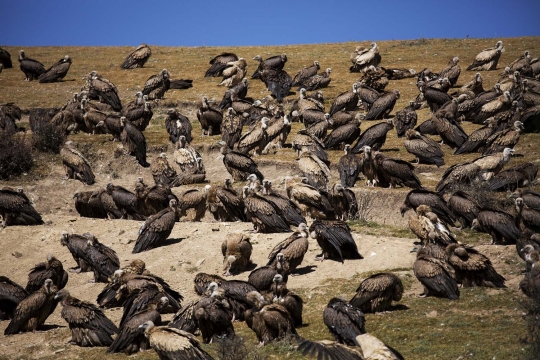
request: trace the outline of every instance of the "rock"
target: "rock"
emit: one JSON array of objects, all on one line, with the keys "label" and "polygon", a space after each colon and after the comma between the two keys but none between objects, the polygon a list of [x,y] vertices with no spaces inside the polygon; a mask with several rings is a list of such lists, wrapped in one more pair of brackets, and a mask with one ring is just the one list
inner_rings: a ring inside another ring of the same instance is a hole
[{"label": "rock", "polygon": [[15,258],[19,258],[22,257],[22,254],[16,251],[12,253],[12,257],[13,255]]},{"label": "rock", "polygon": [[204,262],[205,261],[204,257],[203,259],[198,260],[196,264],[197,267],[201,266]]},{"label": "rock", "polygon": [[123,230],[120,230],[118,234],[119,236],[124,234],[125,232],[125,230],[121,229]]},{"label": "rock", "polygon": [[218,227],[214,227],[211,229],[213,232],[217,232],[220,231],[220,228]]},{"label": "rock", "polygon": [[426,317],[431,318],[436,318],[438,316],[438,312],[434,310],[426,314]]}]

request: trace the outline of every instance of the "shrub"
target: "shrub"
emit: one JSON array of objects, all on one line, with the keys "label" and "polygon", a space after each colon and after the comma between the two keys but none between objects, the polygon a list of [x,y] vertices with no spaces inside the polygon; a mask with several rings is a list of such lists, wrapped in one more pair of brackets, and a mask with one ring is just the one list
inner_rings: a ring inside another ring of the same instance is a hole
[{"label": "shrub", "polygon": [[57,126],[45,120],[40,120],[35,128],[32,138],[32,144],[35,149],[39,151],[53,153],[59,153],[66,139],[65,131],[63,131]]},{"label": "shrub", "polygon": [[32,168],[34,161],[33,162],[32,150],[27,141],[26,136],[20,136],[19,134],[12,132],[0,132],[0,180],[6,180],[12,177],[18,176],[28,171]]}]

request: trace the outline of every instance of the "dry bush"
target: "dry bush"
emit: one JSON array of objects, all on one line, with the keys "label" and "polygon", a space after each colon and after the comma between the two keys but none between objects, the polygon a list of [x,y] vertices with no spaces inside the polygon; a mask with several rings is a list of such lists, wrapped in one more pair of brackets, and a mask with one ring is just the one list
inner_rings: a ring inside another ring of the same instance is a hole
[{"label": "dry bush", "polygon": [[264,360],[268,357],[260,353],[259,349],[251,345],[248,347],[244,339],[239,336],[233,336],[220,339],[216,339],[214,342],[216,345],[216,355],[218,360]]},{"label": "dry bush", "polygon": [[0,132],[0,180],[6,180],[20,175],[27,172],[32,168],[34,161],[31,148],[26,140],[26,136],[20,136],[15,133],[9,132]]},{"label": "dry bush", "polygon": [[37,150],[42,152],[55,153],[59,153],[66,139],[65,131],[63,131],[57,126],[52,123],[45,120],[39,120],[36,125],[32,137],[32,146]]},{"label": "dry bush", "polygon": [[360,222],[369,222],[371,219],[371,213],[374,208],[374,203],[378,196],[378,193],[370,191],[364,189],[356,194],[357,199],[358,203],[358,216],[357,220]]}]

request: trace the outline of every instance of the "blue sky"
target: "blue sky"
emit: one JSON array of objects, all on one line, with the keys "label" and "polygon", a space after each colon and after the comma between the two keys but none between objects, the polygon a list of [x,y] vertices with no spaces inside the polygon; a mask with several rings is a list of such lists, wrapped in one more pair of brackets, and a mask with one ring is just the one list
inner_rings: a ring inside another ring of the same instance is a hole
[{"label": "blue sky", "polygon": [[135,46],[144,42],[152,45],[175,46],[232,46],[325,43],[352,41],[430,38],[490,38],[540,35],[540,0],[444,1],[318,1],[246,0],[168,1],[103,1],[51,0],[46,2],[30,0],[1,0],[2,20],[0,24],[0,45],[41,46],[51,45],[66,46],[70,45],[89,46]]}]

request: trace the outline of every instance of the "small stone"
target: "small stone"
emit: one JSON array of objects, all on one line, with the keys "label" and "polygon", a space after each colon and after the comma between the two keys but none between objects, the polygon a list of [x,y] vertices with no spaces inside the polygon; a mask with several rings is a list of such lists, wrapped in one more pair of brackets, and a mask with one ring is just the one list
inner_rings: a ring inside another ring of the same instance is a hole
[{"label": "small stone", "polygon": [[201,259],[197,261],[196,266],[198,267],[202,265],[204,263],[205,259]]},{"label": "small stone", "polygon": [[53,224],[51,220],[48,220],[43,223],[46,225],[52,225]]},{"label": "small stone", "polygon": [[124,234],[125,232],[125,230],[121,229],[123,230],[120,230],[118,234],[119,236]]},{"label": "small stone", "polygon": [[434,310],[426,314],[426,317],[430,318],[434,318],[438,316],[438,315],[437,311]]},{"label": "small stone", "polygon": [[214,227],[211,229],[213,232],[217,232],[220,231],[220,228],[218,227]]},{"label": "small stone", "polygon": [[15,258],[19,258],[22,257],[22,254],[16,251],[12,253],[12,257],[13,255]]},{"label": "small stone", "polygon": [[137,240],[131,239],[129,239],[126,244],[130,244],[136,241]]}]

